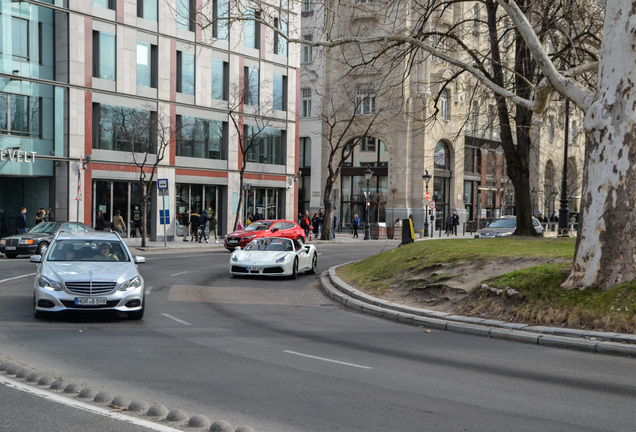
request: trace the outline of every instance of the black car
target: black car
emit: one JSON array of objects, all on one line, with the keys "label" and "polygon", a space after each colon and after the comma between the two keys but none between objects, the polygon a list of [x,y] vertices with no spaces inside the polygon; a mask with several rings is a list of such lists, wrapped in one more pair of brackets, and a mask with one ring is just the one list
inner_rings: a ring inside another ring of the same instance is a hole
[{"label": "black car", "polygon": [[28,233],[17,234],[0,239],[0,253],[4,253],[9,258],[14,258],[20,255],[44,255],[49,245],[58,232],[75,232],[94,231],[91,227],[79,222],[43,222],[33,227]]}]

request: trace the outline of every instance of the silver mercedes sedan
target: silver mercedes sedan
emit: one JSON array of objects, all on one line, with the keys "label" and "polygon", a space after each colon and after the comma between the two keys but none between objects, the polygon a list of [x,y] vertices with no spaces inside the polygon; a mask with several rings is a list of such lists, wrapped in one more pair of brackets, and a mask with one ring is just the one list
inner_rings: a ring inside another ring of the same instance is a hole
[{"label": "silver mercedes sedan", "polygon": [[144,281],[138,271],[137,264],[144,263],[146,258],[139,256],[132,256],[129,249],[116,232],[91,231],[93,232],[60,233],[53,241],[45,254],[31,256],[30,261],[39,264],[35,280],[33,308],[35,318],[42,318],[46,313],[66,311],[117,311],[126,313],[129,319],[142,319],[144,312]]}]

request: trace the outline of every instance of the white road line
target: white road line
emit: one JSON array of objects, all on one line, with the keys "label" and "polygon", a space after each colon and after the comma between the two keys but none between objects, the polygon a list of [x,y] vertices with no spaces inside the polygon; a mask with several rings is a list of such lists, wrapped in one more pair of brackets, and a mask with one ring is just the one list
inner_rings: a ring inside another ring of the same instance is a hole
[{"label": "white road line", "polygon": [[85,411],[113,419],[144,427],[150,430],[161,432],[182,432],[176,429],[153,422],[122,414],[118,412],[111,411],[110,409],[91,405],[68,397],[60,394],[53,393],[34,387],[22,382],[10,380],[0,374],[0,383],[4,384],[9,387],[47,399],[57,403],[73,407]]},{"label": "white road line", "polygon": [[191,324],[185,321],[179,319],[171,315],[164,313],[161,314],[164,315],[164,316],[178,322],[183,324],[186,325],[191,325]]},{"label": "white road line", "polygon": [[183,274],[190,272],[188,271],[185,271],[181,272],[170,275],[170,277],[172,277]]},{"label": "white road line", "polygon": [[315,356],[296,352],[287,350],[285,350],[282,352],[295,355],[323,361],[339,364],[358,368],[367,369],[373,369],[370,367],[356,364],[352,363],[344,362],[336,360],[325,358]]},{"label": "white road line", "polygon": [[0,280],[0,284],[1,283],[5,282],[22,278],[36,275],[36,273],[30,273],[32,274],[28,274],[19,276],[6,279],[2,280]]}]

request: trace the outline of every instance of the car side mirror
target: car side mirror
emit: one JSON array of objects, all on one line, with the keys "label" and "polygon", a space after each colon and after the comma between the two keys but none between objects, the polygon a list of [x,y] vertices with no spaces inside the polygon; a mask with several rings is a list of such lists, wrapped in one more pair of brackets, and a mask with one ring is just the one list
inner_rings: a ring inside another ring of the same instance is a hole
[{"label": "car side mirror", "polygon": [[37,263],[41,263],[42,261],[42,256],[40,255],[34,255],[30,256],[30,262]]},{"label": "car side mirror", "polygon": [[146,263],[145,257],[141,256],[135,256],[134,258],[134,262],[137,264],[141,264]]},{"label": "car side mirror", "polygon": [[280,228],[273,228],[272,231],[274,233],[280,230],[278,229]]}]

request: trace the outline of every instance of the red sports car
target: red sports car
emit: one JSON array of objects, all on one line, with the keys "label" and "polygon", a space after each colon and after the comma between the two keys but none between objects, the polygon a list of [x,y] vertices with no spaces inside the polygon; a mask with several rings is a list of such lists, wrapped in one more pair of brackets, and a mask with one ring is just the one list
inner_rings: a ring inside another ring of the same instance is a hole
[{"label": "red sports car", "polygon": [[302,243],[305,243],[306,237],[304,229],[294,222],[286,220],[259,220],[251,224],[242,230],[235,231],[229,234],[225,238],[224,245],[227,250],[232,251],[237,247],[244,248],[249,242],[255,238],[272,236],[288,238],[293,240],[297,240]]}]

